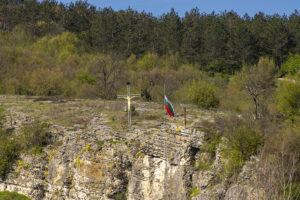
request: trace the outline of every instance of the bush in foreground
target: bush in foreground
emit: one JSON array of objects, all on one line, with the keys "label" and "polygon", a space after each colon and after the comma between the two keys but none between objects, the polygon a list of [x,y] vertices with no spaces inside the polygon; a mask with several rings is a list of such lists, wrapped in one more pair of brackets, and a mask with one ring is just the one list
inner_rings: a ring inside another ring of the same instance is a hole
[{"label": "bush in foreground", "polygon": [[229,177],[234,176],[234,175],[239,173],[242,167],[245,163],[249,159],[251,155],[256,155],[259,147],[260,147],[263,142],[263,137],[261,133],[257,131],[253,130],[248,127],[243,125],[238,127],[234,129],[233,133],[227,136],[227,142],[226,147],[223,148],[222,151],[223,156],[225,157],[227,161],[225,163],[225,176]]},{"label": "bush in foreground", "polygon": [[32,200],[29,198],[24,195],[18,194],[17,192],[13,192],[5,191],[4,192],[0,192],[0,200]]},{"label": "bush in foreground", "polygon": [[7,174],[8,174],[16,160],[17,160],[21,152],[30,151],[35,152],[40,149],[46,145],[50,143],[50,136],[47,130],[47,125],[43,123],[38,122],[34,122],[34,123],[23,126],[23,133],[20,135],[18,135],[13,132],[7,131],[0,129],[0,179],[5,179]]}]

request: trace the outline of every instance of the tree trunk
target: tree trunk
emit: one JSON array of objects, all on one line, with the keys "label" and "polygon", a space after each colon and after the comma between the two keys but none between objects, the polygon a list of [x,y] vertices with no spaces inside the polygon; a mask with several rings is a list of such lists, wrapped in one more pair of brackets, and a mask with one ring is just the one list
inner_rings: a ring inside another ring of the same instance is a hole
[{"label": "tree trunk", "polygon": [[258,103],[256,98],[254,96],[253,99],[255,106],[255,118],[257,121],[258,117]]}]

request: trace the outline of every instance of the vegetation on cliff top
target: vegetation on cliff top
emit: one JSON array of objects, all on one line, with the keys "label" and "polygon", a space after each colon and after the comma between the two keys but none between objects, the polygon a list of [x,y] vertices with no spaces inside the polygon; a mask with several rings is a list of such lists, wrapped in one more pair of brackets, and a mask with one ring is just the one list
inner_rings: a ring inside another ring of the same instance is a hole
[{"label": "vegetation on cliff top", "polygon": [[40,152],[42,147],[50,143],[50,137],[48,133],[45,125],[37,121],[36,121],[31,124],[26,124],[22,130],[20,135],[13,130],[1,128],[0,131],[0,179],[5,179],[8,174],[18,158],[20,153],[31,150],[34,153]]}]

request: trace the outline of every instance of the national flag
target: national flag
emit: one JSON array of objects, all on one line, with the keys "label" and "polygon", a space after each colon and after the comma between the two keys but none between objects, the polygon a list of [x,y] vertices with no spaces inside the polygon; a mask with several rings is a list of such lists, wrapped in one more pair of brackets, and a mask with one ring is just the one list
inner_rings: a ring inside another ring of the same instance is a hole
[{"label": "national flag", "polygon": [[175,114],[174,109],[171,102],[170,102],[166,96],[164,96],[165,104],[165,108],[168,115],[169,113],[170,117],[174,117]]}]

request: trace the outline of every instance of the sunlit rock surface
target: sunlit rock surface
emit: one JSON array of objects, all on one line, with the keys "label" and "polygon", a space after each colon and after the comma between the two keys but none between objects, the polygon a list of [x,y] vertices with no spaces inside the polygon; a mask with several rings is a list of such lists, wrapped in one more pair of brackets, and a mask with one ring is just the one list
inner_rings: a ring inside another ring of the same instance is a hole
[{"label": "sunlit rock surface", "polygon": [[[126,125],[118,129],[110,124],[110,114],[105,111],[94,111],[92,106],[84,112],[90,112],[89,118],[85,119],[85,124],[63,125],[50,120],[41,114],[40,119],[44,119],[48,122],[53,142],[43,149],[43,153],[34,155],[30,154],[22,154],[19,161],[15,165],[6,179],[0,182],[0,191],[8,190],[18,192],[36,200],[45,199],[76,199],[80,200],[95,199],[163,200],[168,199],[172,200],[197,199],[201,200],[222,199],[257,199],[263,191],[255,190],[252,183],[256,179],[250,165],[245,166],[239,178],[237,183],[228,184],[223,180],[216,180],[216,176],[222,167],[222,158],[218,148],[210,169],[201,170],[194,166],[195,159],[208,159],[209,155],[200,152],[205,133],[193,127],[184,128],[177,123],[183,117],[168,121],[164,126],[159,120],[153,121],[139,120],[144,122],[133,127],[132,131],[128,131]],[[10,114],[7,118],[5,125],[18,131],[23,123],[28,123],[34,120],[34,114],[38,108],[28,106],[27,101],[31,101],[32,105],[40,104],[31,100],[25,100],[18,104],[9,98],[1,98],[1,105],[13,105],[8,108]],[[149,107],[145,102],[136,105],[137,110]],[[198,123],[201,119],[194,116],[195,120],[190,124]],[[52,107],[42,107],[51,111]],[[207,114],[206,118],[212,120]],[[44,101],[42,106],[46,106]],[[25,111],[25,107],[30,114]],[[145,126],[149,122],[149,127]]]}]

